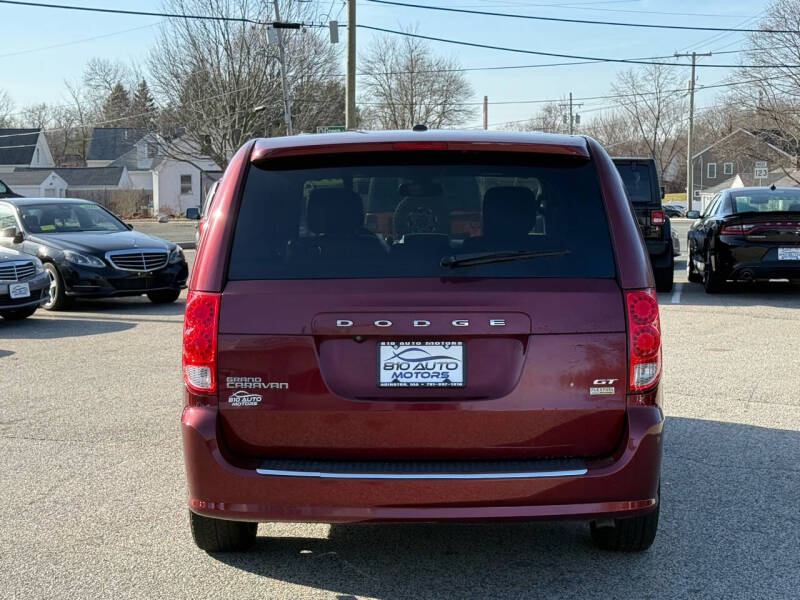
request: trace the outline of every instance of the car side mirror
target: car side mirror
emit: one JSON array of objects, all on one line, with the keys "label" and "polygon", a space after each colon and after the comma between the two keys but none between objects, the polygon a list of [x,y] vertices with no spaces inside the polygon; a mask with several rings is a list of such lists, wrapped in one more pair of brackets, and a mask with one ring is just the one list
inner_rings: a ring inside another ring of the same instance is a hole
[{"label": "car side mirror", "polygon": [[701,216],[700,215],[699,211],[693,210],[687,211],[686,218],[691,219],[697,219]]},{"label": "car side mirror", "polygon": [[185,215],[187,219],[194,220],[199,220],[200,218],[200,212],[198,208],[192,207],[194,208],[187,208],[186,211]]},{"label": "car side mirror", "polygon": [[22,232],[18,230],[15,226],[11,226],[0,230],[0,237],[8,238],[12,238],[12,242],[17,244],[23,242],[23,236]]}]

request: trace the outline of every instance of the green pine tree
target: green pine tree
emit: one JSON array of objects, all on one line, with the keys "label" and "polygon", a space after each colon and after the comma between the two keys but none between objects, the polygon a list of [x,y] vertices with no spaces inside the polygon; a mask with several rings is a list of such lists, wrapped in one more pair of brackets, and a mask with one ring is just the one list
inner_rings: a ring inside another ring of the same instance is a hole
[{"label": "green pine tree", "polygon": [[155,101],[144,78],[138,85],[134,92],[130,110],[131,126],[143,129],[151,129],[157,117],[157,107]]},{"label": "green pine tree", "polygon": [[106,125],[112,127],[123,127],[128,125],[128,120],[131,113],[131,101],[129,93],[122,84],[118,82],[109,94],[104,103],[103,108],[103,119]]}]

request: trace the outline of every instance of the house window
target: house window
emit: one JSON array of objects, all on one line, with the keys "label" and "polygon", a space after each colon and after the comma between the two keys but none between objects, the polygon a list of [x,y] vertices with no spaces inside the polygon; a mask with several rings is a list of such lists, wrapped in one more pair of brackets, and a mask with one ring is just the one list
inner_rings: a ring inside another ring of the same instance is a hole
[{"label": "house window", "polygon": [[731,162],[725,162],[723,166],[723,173],[726,175],[732,175],[733,173],[733,163]]},{"label": "house window", "polygon": [[717,174],[717,164],[715,163],[708,163],[707,168],[707,178],[712,179],[716,178]]},{"label": "house window", "polygon": [[158,154],[158,144],[154,142],[147,142],[147,158],[155,158]]},{"label": "house window", "polygon": [[180,182],[180,191],[181,195],[192,194],[192,175],[181,175]]}]

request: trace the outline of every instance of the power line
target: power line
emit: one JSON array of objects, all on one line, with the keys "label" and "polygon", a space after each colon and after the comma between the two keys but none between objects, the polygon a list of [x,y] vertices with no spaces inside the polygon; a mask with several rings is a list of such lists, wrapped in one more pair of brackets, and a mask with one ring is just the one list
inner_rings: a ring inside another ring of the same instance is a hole
[{"label": "power line", "polygon": [[[275,25],[279,22],[253,20],[247,17],[239,17],[215,15],[201,15],[147,11],[140,11],[93,7],[45,3],[16,0],[0,0],[0,4],[5,4],[29,7],[57,9],[134,16],[149,16],[162,18],[227,22],[241,23],[261,25]],[[317,24],[300,23],[299,25],[317,27]]]},{"label": "power line", "polygon": [[609,21],[603,21],[539,16],[489,11],[484,11],[405,3],[392,0],[367,0],[372,3],[410,8],[465,14],[534,20],[552,22],[609,26],[659,29],[725,32],[750,33],[789,34],[799,34],[799,30],[747,29],[740,29],[703,26],[675,25],[649,24]]},{"label": "power line", "polygon": [[[425,35],[362,24],[358,24],[357,27],[364,29],[397,35],[464,46],[518,53],[561,58],[566,58],[592,62],[615,63],[645,65],[676,66],[684,67],[691,66],[684,63],[600,57],[596,57],[538,51],[477,43]],[[800,64],[758,65],[718,64],[704,64],[697,67],[710,68],[750,68],[754,69],[761,68],[800,68]]]}]

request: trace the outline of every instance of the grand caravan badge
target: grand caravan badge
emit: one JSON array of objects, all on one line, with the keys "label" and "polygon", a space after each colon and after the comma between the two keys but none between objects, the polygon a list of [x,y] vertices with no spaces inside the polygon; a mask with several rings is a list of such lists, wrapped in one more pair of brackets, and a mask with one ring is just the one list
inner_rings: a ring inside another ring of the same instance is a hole
[{"label": "grand caravan badge", "polygon": [[465,368],[464,343],[451,341],[405,342],[393,342],[383,341],[378,344],[378,387],[463,387],[465,383]]}]

